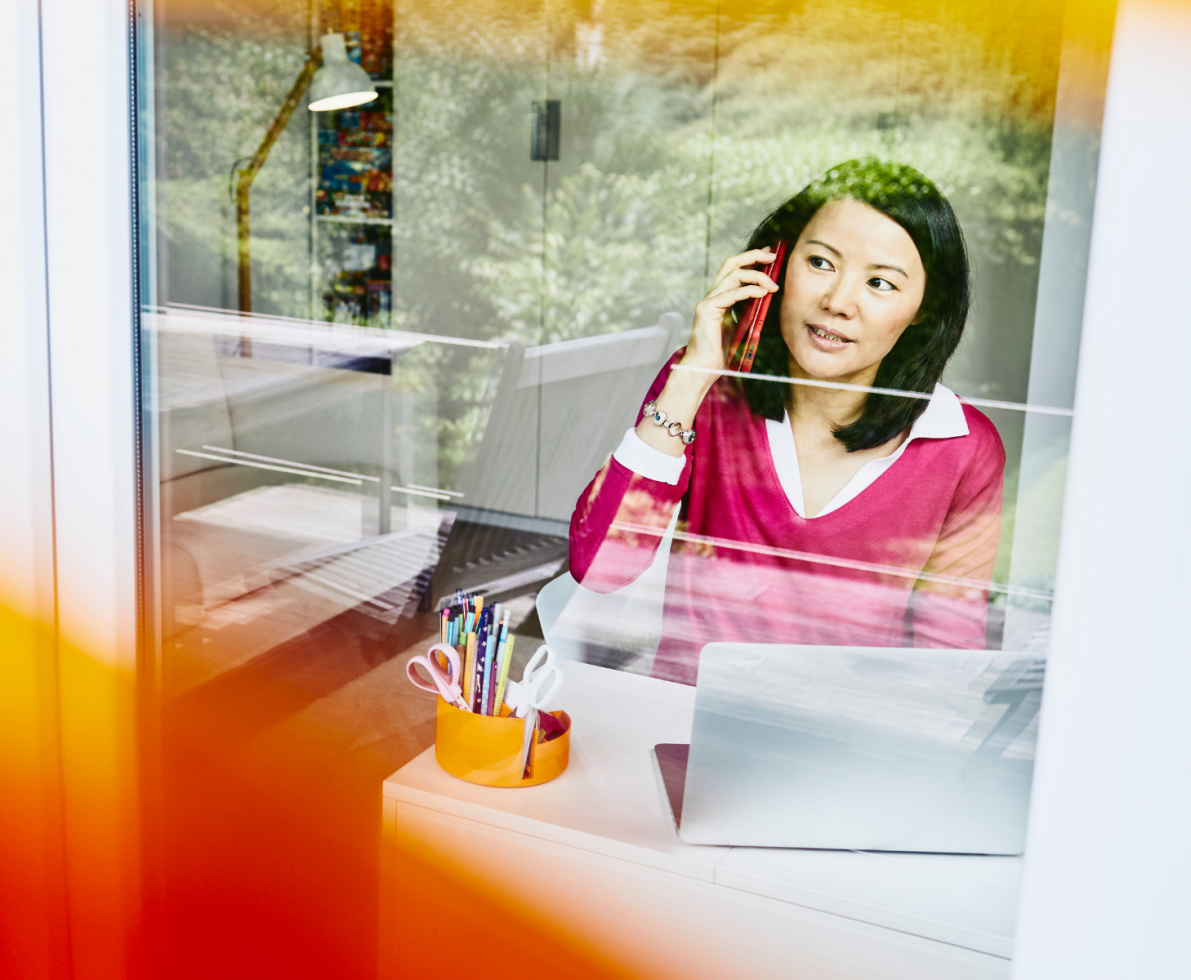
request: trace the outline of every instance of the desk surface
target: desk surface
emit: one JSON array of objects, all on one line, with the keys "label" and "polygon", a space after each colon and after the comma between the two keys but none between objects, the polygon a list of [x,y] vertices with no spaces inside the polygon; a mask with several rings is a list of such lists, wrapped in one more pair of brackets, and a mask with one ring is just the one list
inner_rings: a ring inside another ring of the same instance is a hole
[{"label": "desk surface", "polygon": [[806,850],[688,845],[678,838],[651,750],[656,743],[689,742],[694,704],[694,688],[578,663],[566,663],[566,682],[558,702],[573,718],[571,761],[567,772],[553,782],[537,787],[510,790],[476,786],[448,775],[436,764],[432,747],[384,781],[385,797],[502,829],[750,893],[1002,957],[1011,956],[1021,863],[1020,858]]}]

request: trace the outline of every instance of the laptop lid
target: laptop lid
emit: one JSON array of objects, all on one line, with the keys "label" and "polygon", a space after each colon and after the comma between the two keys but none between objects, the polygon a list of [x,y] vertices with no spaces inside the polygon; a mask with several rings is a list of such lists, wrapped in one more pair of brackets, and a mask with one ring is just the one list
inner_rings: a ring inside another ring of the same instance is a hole
[{"label": "laptop lid", "polygon": [[960,853],[1018,854],[1023,848],[1044,664],[1040,655],[987,651],[711,643],[702,649],[692,735],[678,834],[688,843]]}]

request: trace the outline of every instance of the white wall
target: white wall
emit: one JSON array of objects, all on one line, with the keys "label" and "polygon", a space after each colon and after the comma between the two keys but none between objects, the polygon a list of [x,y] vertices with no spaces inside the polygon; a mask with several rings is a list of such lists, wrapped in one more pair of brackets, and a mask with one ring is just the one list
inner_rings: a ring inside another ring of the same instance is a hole
[{"label": "white wall", "polygon": [[48,245],[50,347],[57,540],[57,574],[60,628],[64,639],[82,646],[111,666],[135,667],[135,489],[132,282],[129,111],[128,6],[118,0],[42,0],[45,117],[46,234]]},{"label": "white wall", "polygon": [[1191,976],[1191,441],[1187,420],[1187,369],[1191,357],[1191,5],[1153,0],[1121,0],[1111,60],[1057,586],[1053,640],[1043,712],[1014,973],[1016,980],[1173,978]]},{"label": "white wall", "polygon": [[49,416],[48,329],[46,315],[45,248],[43,212],[39,32],[37,4],[31,0],[14,3],[8,28],[0,34],[0,87],[11,94],[13,110],[0,159],[0,186],[11,189],[0,241],[0,293],[4,298],[4,312],[0,319],[0,417],[3,421],[4,445],[0,479],[0,599],[22,615],[45,622],[52,619],[53,588]]}]

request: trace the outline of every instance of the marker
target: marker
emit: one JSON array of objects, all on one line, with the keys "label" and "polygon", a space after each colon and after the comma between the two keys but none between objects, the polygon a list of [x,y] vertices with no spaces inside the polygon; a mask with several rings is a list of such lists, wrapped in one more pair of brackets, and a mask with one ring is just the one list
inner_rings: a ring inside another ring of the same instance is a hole
[{"label": "marker", "polygon": [[515,635],[508,635],[504,656],[501,662],[494,708],[494,713],[499,714],[503,701],[515,639]]}]

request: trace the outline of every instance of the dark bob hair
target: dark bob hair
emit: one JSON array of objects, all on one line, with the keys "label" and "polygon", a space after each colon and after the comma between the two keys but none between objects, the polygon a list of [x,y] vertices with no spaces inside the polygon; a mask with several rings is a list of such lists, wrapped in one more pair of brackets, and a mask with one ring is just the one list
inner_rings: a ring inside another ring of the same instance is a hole
[{"label": "dark bob hair", "polygon": [[[836,165],[766,217],[750,237],[747,249],[763,248],[783,239],[791,246],[780,270],[766,270],[782,287],[790,253],[808,223],[826,203],[850,198],[876,209],[904,228],[916,246],[927,276],[919,323],[909,325],[879,366],[874,387],[931,393],[961,339],[969,308],[971,287],[968,256],[961,230],[950,204],[931,181],[910,166],[864,158]],[[869,394],[860,419],[835,431],[849,452],[879,447],[909,427],[925,410],[928,400]],[[763,325],[753,368],[754,373],[789,377],[789,353],[780,331],[781,287]],[[749,379],[741,384],[751,411],[768,419],[781,420],[791,391],[789,383]],[[733,308],[738,321],[744,314],[746,302]]]}]

